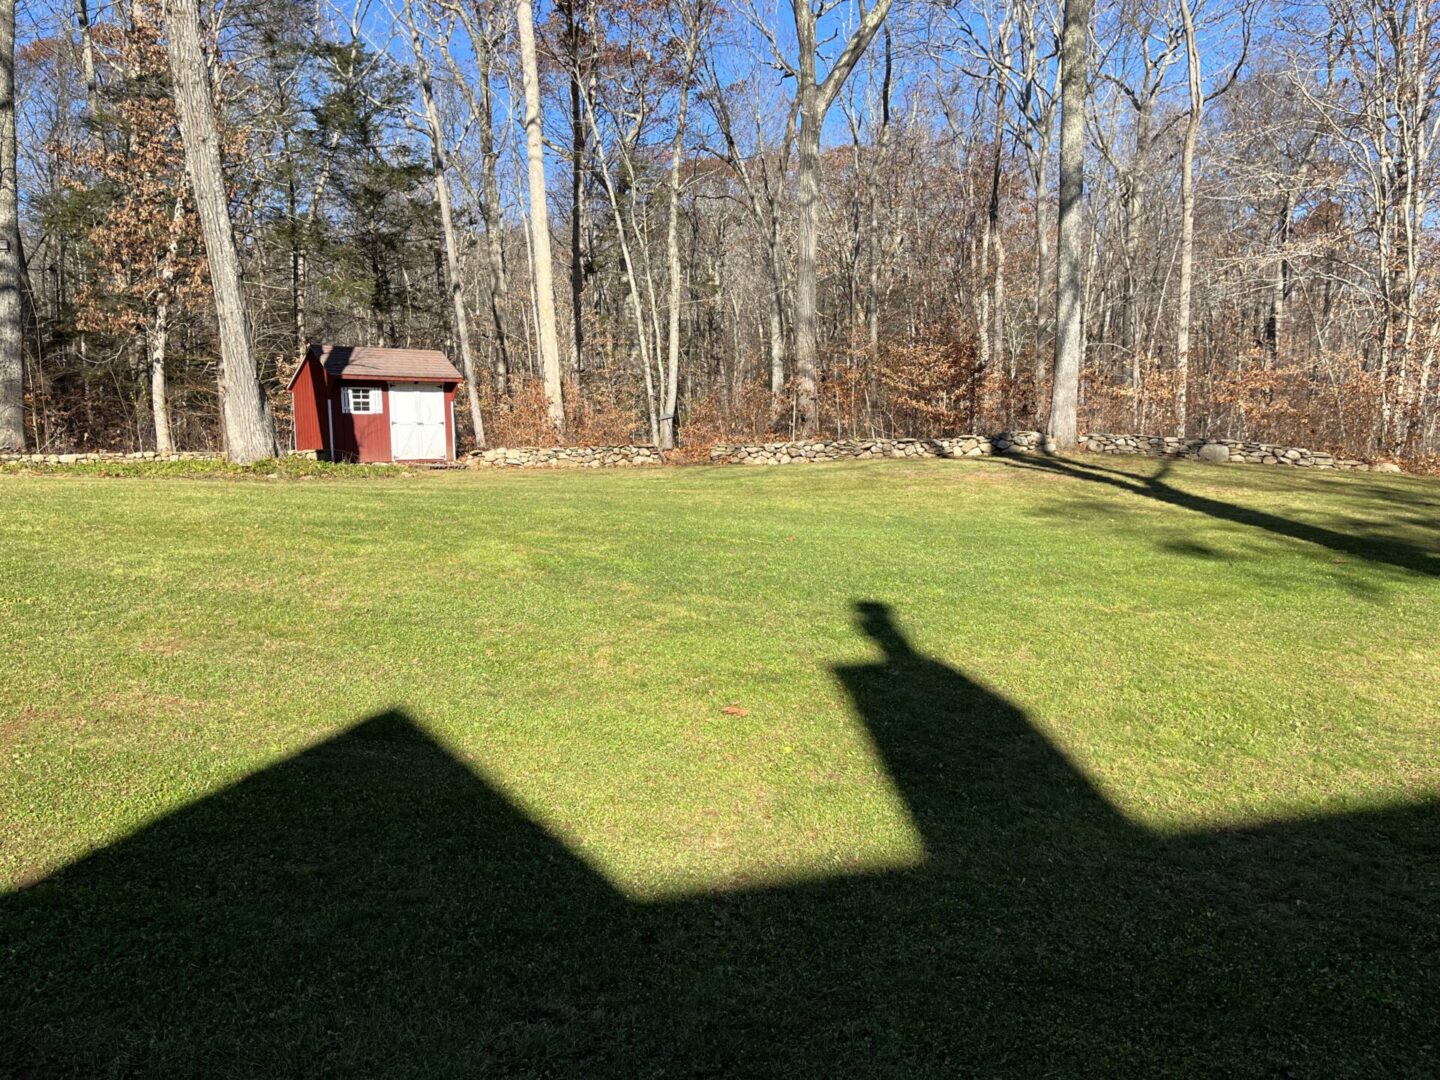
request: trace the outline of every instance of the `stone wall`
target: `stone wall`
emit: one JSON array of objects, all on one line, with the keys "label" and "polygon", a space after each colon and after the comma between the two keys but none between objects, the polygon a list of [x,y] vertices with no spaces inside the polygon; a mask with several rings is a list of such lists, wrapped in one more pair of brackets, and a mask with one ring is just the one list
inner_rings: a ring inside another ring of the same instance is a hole
[{"label": "stone wall", "polygon": [[984,456],[992,453],[991,439],[982,436],[965,435],[943,439],[901,439],[811,440],[748,445],[718,444],[710,450],[710,462],[765,465],[875,458],[955,458]]},{"label": "stone wall", "polygon": [[[963,435],[940,439],[813,440],[743,445],[721,444],[710,451],[710,462],[763,465],[874,458],[957,458],[1009,453],[1036,453],[1054,449],[1041,432],[1016,430],[991,436]],[[1371,465],[1357,459],[1337,457],[1322,451],[1236,440],[1190,439],[1171,437],[1095,433],[1080,436],[1081,450],[1091,453],[1194,459],[1214,463],[1241,463],[1342,470],[1400,472],[1395,464]]]},{"label": "stone wall", "polygon": [[661,452],[652,445],[618,445],[593,447],[537,447],[499,448],[473,451],[465,458],[470,468],[583,468],[649,466],[663,464]]},{"label": "stone wall", "polygon": [[132,452],[92,451],[87,452],[53,453],[0,453],[0,464],[16,463],[53,465],[58,464],[145,461],[217,460],[221,455],[209,452],[191,451],[158,454],[154,451]]},{"label": "stone wall", "polygon": [[[971,458],[1003,453],[1033,453],[1051,449],[1041,433],[1033,431],[1003,432],[992,437],[969,435],[932,439],[829,439],[748,444],[719,444],[710,449],[710,463],[764,465],[887,458]],[[1400,472],[1399,466],[1389,463],[1373,464],[1309,449],[1235,440],[1182,439],[1173,437],[1097,433],[1080,436],[1081,449],[1087,453],[1194,459],[1215,463],[1243,463],[1321,469]],[[651,445],[617,445],[613,446],[497,448],[471,452],[464,460],[470,468],[584,468],[650,466],[664,464],[662,451]],[[67,453],[0,454],[0,464],[22,463],[46,465],[142,461],[219,460],[219,454],[191,451],[159,455],[152,451],[128,453],[98,451]],[[315,452],[291,452],[292,456],[315,459]]]},{"label": "stone wall", "polygon": [[1243,463],[1323,469],[1399,472],[1399,467],[1392,464],[1371,465],[1358,459],[1339,457],[1321,451],[1238,440],[1192,439],[1135,435],[1092,434],[1081,437],[1081,446],[1085,452],[1170,458],[1189,458],[1215,463]]}]

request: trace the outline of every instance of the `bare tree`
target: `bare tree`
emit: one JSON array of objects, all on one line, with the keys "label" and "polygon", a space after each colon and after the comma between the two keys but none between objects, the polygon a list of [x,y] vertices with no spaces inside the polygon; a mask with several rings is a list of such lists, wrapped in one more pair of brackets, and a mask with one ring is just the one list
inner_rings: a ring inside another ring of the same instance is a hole
[{"label": "bare tree", "polygon": [[173,451],[174,445],[172,434],[166,370],[166,358],[174,280],[185,218],[185,199],[177,194],[170,224],[167,247],[161,262],[154,314],[150,330],[149,355],[151,390],[151,408],[154,426],[156,452],[163,454]]},{"label": "bare tree", "polygon": [[798,67],[782,61],[799,82],[798,225],[795,309],[795,388],[799,431],[806,436],[815,432],[818,421],[818,344],[816,299],[820,214],[820,138],[826,113],[889,12],[892,0],[879,0],[865,12],[823,80],[817,81],[817,17],[830,9],[822,5],[818,12],[812,0],[791,0],[798,46]]},{"label": "bare tree", "polygon": [[1061,118],[1059,207],[1056,260],[1055,347],[1049,438],[1058,452],[1071,451],[1077,446],[1079,381],[1084,352],[1082,257],[1086,95],[1088,91],[1088,53],[1092,0],[1066,0],[1061,48]]},{"label": "bare tree", "polygon": [[543,134],[541,124],[541,97],[532,5],[530,0],[516,0],[516,21],[519,38],[525,103],[524,122],[526,138],[530,208],[530,233],[533,252],[532,271],[536,308],[537,337],[550,420],[557,432],[564,433],[565,419],[553,283],[553,271],[545,178]]},{"label": "bare tree", "polygon": [[17,166],[15,73],[15,0],[0,0],[0,449],[21,449],[24,444],[24,396],[20,243]]},{"label": "bare tree", "polygon": [[704,0],[696,0],[692,5],[686,5],[682,14],[685,26],[679,99],[671,149],[671,157],[667,187],[669,199],[666,230],[668,293],[667,371],[659,434],[661,447],[667,449],[675,447],[675,439],[680,357],[680,316],[682,272],[678,238],[681,185],[681,170],[689,102],[689,90],[695,68],[700,37],[706,13]]},{"label": "bare tree", "polygon": [[440,48],[456,85],[465,99],[475,128],[481,169],[480,193],[477,202],[484,225],[488,295],[492,336],[492,367],[497,394],[509,393],[510,349],[504,306],[508,290],[507,272],[502,234],[504,221],[498,183],[499,148],[495,135],[493,118],[495,103],[492,87],[496,64],[496,46],[502,32],[495,26],[496,10],[483,10],[477,3],[473,12],[458,2],[451,10],[460,20],[466,31],[475,61],[475,86],[462,72],[449,46],[449,37],[440,39]]},{"label": "bare tree", "polygon": [[468,312],[465,304],[456,234],[452,212],[448,174],[448,156],[445,136],[434,94],[432,78],[411,0],[404,0],[404,15],[410,35],[425,122],[431,145],[432,173],[440,216],[446,268],[447,289],[449,293],[472,427],[477,448],[485,446],[485,433],[479,393],[479,375],[471,346]]},{"label": "bare tree", "polygon": [[757,144],[752,154],[743,151],[725,92],[712,61],[706,64],[708,80],[707,97],[724,145],[719,153],[739,182],[746,206],[764,242],[764,267],[768,274],[768,321],[769,377],[771,395],[778,401],[784,387],[787,326],[790,321],[781,233],[782,202],[799,108],[798,95],[789,102],[782,134],[776,147],[765,147],[762,103],[758,94],[753,95],[754,112],[753,121]]},{"label": "bare tree", "polygon": [[275,453],[274,431],[261,394],[253,352],[248,306],[231,217],[220,148],[220,137],[211,93],[210,76],[203,49],[197,0],[166,0],[168,49],[179,122],[188,172],[203,235],[215,301],[221,359],[220,384],[221,412],[227,453],[233,461],[248,463]]},{"label": "bare tree", "polygon": [[1176,402],[1175,409],[1177,434],[1182,438],[1187,435],[1192,293],[1193,285],[1195,197],[1194,188],[1194,158],[1204,103],[1200,67],[1201,63],[1192,0],[1179,0],[1187,65],[1188,89],[1188,104],[1181,161],[1181,231],[1179,247],[1179,271],[1176,334]]}]

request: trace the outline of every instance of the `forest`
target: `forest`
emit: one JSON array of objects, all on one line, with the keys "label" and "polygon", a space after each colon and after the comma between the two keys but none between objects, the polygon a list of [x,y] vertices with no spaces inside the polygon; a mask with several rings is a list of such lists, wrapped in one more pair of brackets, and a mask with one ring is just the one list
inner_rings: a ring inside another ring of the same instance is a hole
[{"label": "forest", "polygon": [[444,348],[465,375],[459,437],[463,447],[638,442],[696,450],[728,438],[931,436],[1037,428],[1073,446],[1074,430],[1267,440],[1423,465],[1440,455],[1435,201],[1440,192],[1440,1],[1426,0],[894,0],[513,0],[25,0],[0,1],[0,447],[223,450],[241,461],[284,451],[292,440],[286,381],[312,342]]}]

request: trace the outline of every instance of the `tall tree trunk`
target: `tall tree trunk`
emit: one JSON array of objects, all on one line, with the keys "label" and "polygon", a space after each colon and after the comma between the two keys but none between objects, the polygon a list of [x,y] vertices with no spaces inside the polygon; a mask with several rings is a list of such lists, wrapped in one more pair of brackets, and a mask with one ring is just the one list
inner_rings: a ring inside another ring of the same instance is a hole
[{"label": "tall tree trunk", "polygon": [[[600,176],[616,222],[618,243],[629,296],[640,365],[644,376],[646,405],[652,444],[660,444],[661,434],[655,388],[655,377],[651,366],[650,335],[647,331],[643,302],[641,297],[639,268],[632,254],[629,239],[629,232],[639,233],[638,223],[633,218],[628,226],[616,187],[612,180],[592,102],[588,102],[586,111],[594,138]],[[655,348],[659,349],[658,328],[655,332]]]},{"label": "tall tree trunk", "polygon": [[988,217],[994,264],[991,309],[993,321],[992,336],[993,361],[1003,373],[1010,374],[1006,344],[1006,323],[1005,300],[1006,285],[1005,270],[1006,250],[1001,219],[1001,180],[1003,157],[1003,143],[1005,127],[1003,110],[1004,92],[1002,88],[997,105],[996,141],[992,189]]},{"label": "tall tree trunk", "polygon": [[791,0],[799,54],[798,82],[800,125],[798,140],[798,230],[795,311],[795,377],[797,428],[802,437],[814,434],[818,423],[818,365],[817,294],[820,197],[819,160],[820,138],[826,112],[887,15],[892,0],[879,0],[864,15],[822,83],[816,83],[816,16],[809,0]]},{"label": "tall tree trunk", "polygon": [[1061,51],[1061,125],[1058,234],[1056,258],[1055,345],[1049,437],[1059,453],[1076,449],[1079,381],[1084,352],[1082,257],[1085,136],[1085,101],[1087,93],[1088,34],[1093,0],[1066,0]]},{"label": "tall tree trunk", "polygon": [[163,259],[150,338],[149,360],[152,416],[154,427],[156,453],[172,453],[174,448],[171,430],[167,383],[166,362],[170,308],[176,264],[185,217],[183,197],[177,197],[172,215],[166,252]]},{"label": "tall tree trunk", "polygon": [[22,449],[24,445],[23,402],[22,270],[18,221],[17,125],[14,70],[16,13],[15,0],[0,0],[0,449]]},{"label": "tall tree trunk", "polygon": [[494,375],[497,392],[505,396],[509,391],[510,356],[503,307],[508,288],[502,237],[502,211],[499,197],[497,177],[498,152],[495,148],[492,126],[488,111],[491,106],[487,75],[487,84],[481,97],[487,115],[480,125],[482,165],[482,206],[485,219],[489,301],[494,337]]},{"label": "tall tree trunk", "polygon": [[794,390],[796,401],[798,435],[803,438],[814,434],[818,423],[817,273],[819,220],[819,138],[823,118],[817,115],[818,91],[815,81],[815,18],[809,0],[793,0],[800,53],[800,126],[798,136],[798,220],[794,312]]},{"label": "tall tree trunk", "polygon": [[1042,426],[1043,406],[1041,393],[1047,366],[1043,341],[1046,323],[1046,293],[1050,285],[1051,266],[1049,238],[1050,228],[1049,216],[1050,210],[1048,186],[1049,158],[1049,137],[1045,136],[1039,139],[1038,157],[1033,179],[1035,187],[1033,208],[1036,234],[1035,251],[1035,272],[1033,302],[1035,314],[1032,354],[1034,421],[1037,427]]},{"label": "tall tree trunk", "polygon": [[772,398],[778,401],[784,389],[785,377],[785,356],[787,337],[785,321],[786,303],[784,280],[784,270],[780,255],[778,210],[772,207],[767,255],[767,266],[769,270],[770,330],[770,387]]},{"label": "tall tree trunk", "polygon": [[[880,99],[880,133],[872,158],[873,163],[868,180],[868,236],[869,260],[867,293],[868,349],[872,361],[878,361],[879,347],[880,272],[885,243],[881,235],[879,217],[879,172],[886,163],[891,131],[890,112],[893,83],[893,45],[891,31],[886,27],[884,35],[884,57]],[[985,246],[988,252],[989,234],[987,230]],[[988,336],[982,330],[982,342]]]},{"label": "tall tree trunk", "polygon": [[583,308],[585,287],[583,213],[586,160],[586,134],[582,105],[582,82],[584,71],[581,55],[582,27],[575,5],[584,0],[571,0],[563,5],[571,61],[574,66],[569,78],[572,148],[571,161],[570,279],[574,367],[577,374],[584,369],[584,331]]},{"label": "tall tree trunk", "polygon": [[516,7],[524,89],[524,123],[526,135],[532,249],[532,271],[534,282],[538,344],[548,406],[549,418],[557,433],[564,434],[565,420],[553,283],[553,268],[546,196],[540,86],[531,0],[517,0]]},{"label": "tall tree trunk", "polygon": [[666,238],[668,282],[667,369],[664,399],[660,419],[660,444],[663,449],[674,449],[676,437],[680,341],[681,266],[678,238],[678,222],[681,183],[680,176],[689,101],[689,86],[693,72],[698,44],[701,14],[698,3],[688,22],[676,125],[672,144],[668,188],[669,201]]},{"label": "tall tree trunk", "polygon": [[1127,362],[1126,382],[1129,387],[1138,394],[1143,376],[1140,337],[1139,281],[1140,220],[1143,209],[1147,181],[1145,155],[1148,150],[1154,97],[1147,92],[1140,98],[1135,119],[1134,152],[1124,188],[1122,246],[1124,265],[1124,292],[1121,322],[1121,340]]},{"label": "tall tree trunk", "polygon": [[1294,196],[1289,190],[1282,195],[1281,210],[1276,223],[1276,241],[1278,256],[1271,286],[1271,297],[1265,332],[1268,357],[1271,363],[1279,363],[1289,289],[1290,266],[1286,251],[1289,242],[1293,213]]},{"label": "tall tree trunk", "polygon": [[489,303],[493,335],[493,369],[496,392],[501,395],[508,394],[511,363],[509,342],[503,308],[508,286],[502,235],[503,211],[499,197],[497,177],[499,152],[496,145],[493,123],[492,71],[494,54],[490,28],[481,17],[471,20],[461,11],[475,52],[479,87],[478,100],[463,77],[443,41],[441,46],[447,61],[467,99],[477,130],[481,163],[480,211],[485,224]]},{"label": "tall tree trunk", "polygon": [[167,43],[179,123],[191,185],[204,239],[217,316],[221,359],[220,390],[222,420],[227,452],[232,460],[247,464],[276,452],[273,427],[261,393],[252,346],[249,315],[240,262],[231,221],[209,75],[203,50],[197,0],[167,0]]},{"label": "tall tree trunk", "polygon": [[423,108],[432,148],[432,171],[442,228],[447,290],[450,296],[469,409],[476,447],[484,447],[486,442],[479,393],[479,380],[471,346],[468,315],[466,311],[447,175],[447,159],[443,129],[433,93],[430,68],[423,54],[421,40],[413,15],[413,6],[406,0],[405,13],[409,26]]},{"label": "tall tree trunk", "polygon": [[87,108],[92,121],[97,113],[99,84],[94,54],[93,38],[87,0],[76,0],[76,18],[80,36],[82,69],[85,79]]},{"label": "tall tree trunk", "polygon": [[1194,159],[1203,105],[1199,51],[1191,0],[1179,0],[1186,51],[1189,89],[1189,106],[1183,144],[1181,166],[1181,227],[1179,260],[1176,343],[1176,431],[1181,438],[1187,437],[1189,425],[1189,373],[1193,276],[1195,195],[1194,190]]}]

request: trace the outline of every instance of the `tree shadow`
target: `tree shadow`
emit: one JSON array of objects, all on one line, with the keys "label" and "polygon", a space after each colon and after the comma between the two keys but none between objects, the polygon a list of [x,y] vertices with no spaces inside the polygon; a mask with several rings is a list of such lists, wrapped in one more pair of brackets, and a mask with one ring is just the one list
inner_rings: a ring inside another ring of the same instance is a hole
[{"label": "tree shadow", "polygon": [[1429,576],[1440,576],[1440,554],[1398,538],[1344,533],[1313,524],[1294,520],[1264,511],[1184,491],[1166,482],[1174,463],[1166,458],[1153,476],[1141,476],[1092,463],[1052,456],[1027,456],[1002,459],[1007,466],[1045,472],[1099,484],[1222,520],[1257,528],[1277,535],[1310,543],[1371,563]]},{"label": "tree shadow", "polygon": [[1241,828],[1163,836],[1130,822],[1011,702],[913,648],[883,604],[857,604],[858,627],[879,649],[878,661],[836,669],[924,838],[926,861],[910,869],[804,881],[677,901],[638,903],[626,898],[398,710],[385,713],[163,819],[0,902],[0,1075],[766,1075],[1181,1072],[1435,1074],[1440,1047],[1433,1005],[1440,934],[1440,803]]}]

